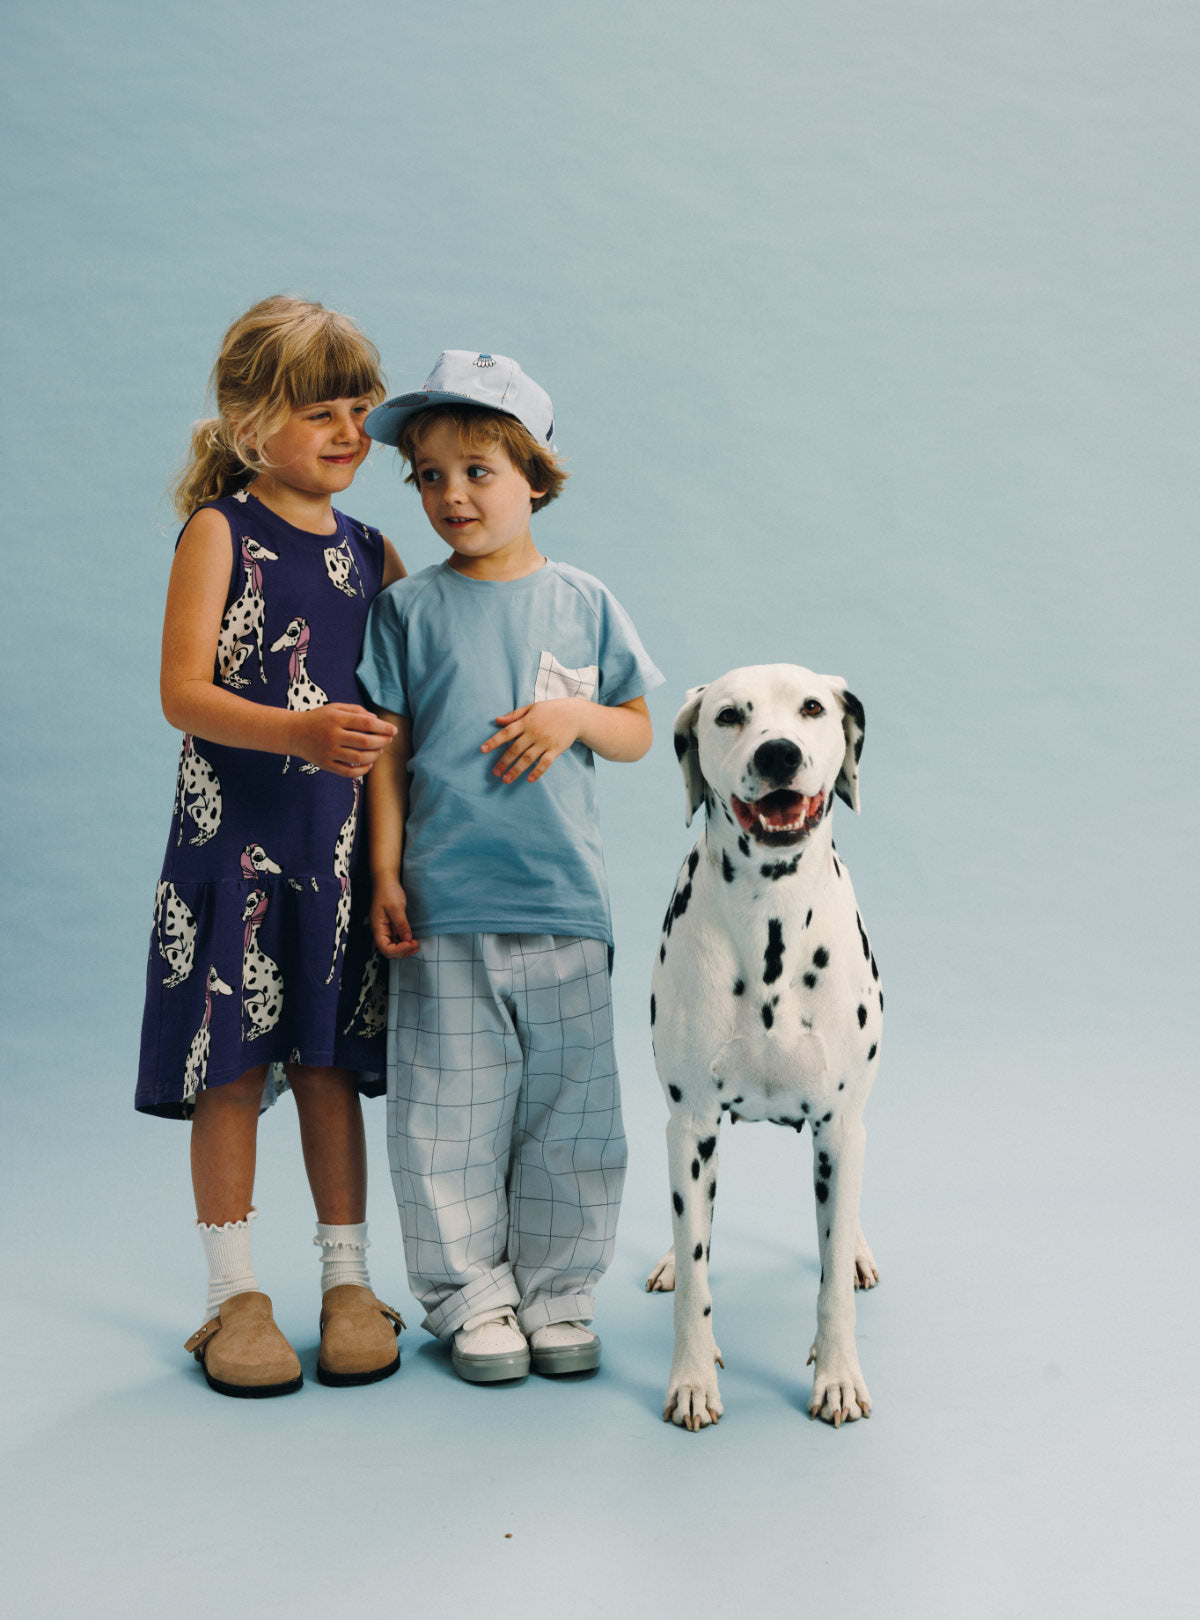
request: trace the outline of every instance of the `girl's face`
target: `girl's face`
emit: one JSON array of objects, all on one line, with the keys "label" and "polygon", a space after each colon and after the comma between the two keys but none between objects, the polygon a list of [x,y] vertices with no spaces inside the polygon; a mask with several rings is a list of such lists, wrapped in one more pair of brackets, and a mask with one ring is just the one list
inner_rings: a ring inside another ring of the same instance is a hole
[{"label": "girl's face", "polygon": [[257,447],[266,466],[255,483],[289,490],[299,494],[327,498],[348,488],[371,445],[361,426],[372,404],[366,397],[329,400],[294,409],[283,426]]}]

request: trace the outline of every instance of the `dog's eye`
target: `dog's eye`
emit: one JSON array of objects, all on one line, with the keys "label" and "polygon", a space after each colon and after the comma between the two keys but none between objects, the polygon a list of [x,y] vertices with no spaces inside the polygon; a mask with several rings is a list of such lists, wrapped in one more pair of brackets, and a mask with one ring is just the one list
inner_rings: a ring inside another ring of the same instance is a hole
[{"label": "dog's eye", "polygon": [[803,716],[811,718],[815,718],[821,716],[825,711],[824,707],[819,701],[814,698],[809,698],[802,706],[800,711]]},{"label": "dog's eye", "polygon": [[744,722],[744,714],[739,708],[728,706],[718,712],[715,718],[716,724],[724,726],[741,726]]}]

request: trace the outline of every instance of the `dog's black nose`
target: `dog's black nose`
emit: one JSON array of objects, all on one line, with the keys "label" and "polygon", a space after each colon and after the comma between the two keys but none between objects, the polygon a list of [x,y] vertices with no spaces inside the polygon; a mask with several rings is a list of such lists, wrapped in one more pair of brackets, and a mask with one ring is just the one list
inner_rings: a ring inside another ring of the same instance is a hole
[{"label": "dog's black nose", "polygon": [[790,781],[802,763],[802,754],[797,745],[786,739],[772,739],[758,746],[753,757],[754,765],[762,778],[776,784],[783,784]]}]

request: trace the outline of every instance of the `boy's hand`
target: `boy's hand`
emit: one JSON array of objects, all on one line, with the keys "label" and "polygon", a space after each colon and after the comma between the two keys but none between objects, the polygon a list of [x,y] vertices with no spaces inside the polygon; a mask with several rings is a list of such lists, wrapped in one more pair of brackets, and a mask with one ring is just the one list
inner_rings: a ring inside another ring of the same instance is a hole
[{"label": "boy's hand", "polygon": [[376,880],[369,916],[374,941],[381,954],[390,959],[409,957],[419,950],[418,942],[413,938],[407,917],[407,905],[405,893],[397,878]]},{"label": "boy's hand", "polygon": [[575,698],[547,700],[524,706],[495,718],[502,729],[481,746],[484,753],[509,745],[491,773],[510,784],[528,769],[528,781],[533,782],[543,776],[557,758],[577,740],[587,707],[587,700]]},{"label": "boy's hand", "polygon": [[364,778],[396,732],[396,727],[358,704],[330,703],[314,709],[296,712],[293,721],[295,741],[291,751],[308,762],[332,773],[351,778]]}]

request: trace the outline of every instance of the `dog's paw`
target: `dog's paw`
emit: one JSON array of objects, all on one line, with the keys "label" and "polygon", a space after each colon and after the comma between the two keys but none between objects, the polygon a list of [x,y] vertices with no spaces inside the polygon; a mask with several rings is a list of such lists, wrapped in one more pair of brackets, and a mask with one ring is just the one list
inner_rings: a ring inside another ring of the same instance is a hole
[{"label": "dog's paw", "polygon": [[675,1259],[673,1246],[662,1258],[648,1276],[645,1286],[647,1292],[666,1292],[673,1291],[675,1286]]},{"label": "dog's paw", "polygon": [[879,1273],[878,1268],[860,1225],[857,1234],[855,1248],[855,1289],[867,1290],[877,1285],[879,1281]]},{"label": "dog's paw", "polygon": [[[663,1422],[670,1421],[692,1432],[718,1423],[723,1411],[723,1405],[720,1399],[715,1371],[708,1375],[682,1375],[677,1378],[673,1375],[664,1401]],[[723,1365],[718,1350],[715,1364]]]},{"label": "dog's paw", "polygon": [[810,1418],[818,1417],[838,1428],[844,1422],[870,1416],[871,1400],[856,1355],[819,1355],[815,1343],[809,1357],[809,1364],[817,1363],[814,1373],[812,1391],[808,1409]]}]

